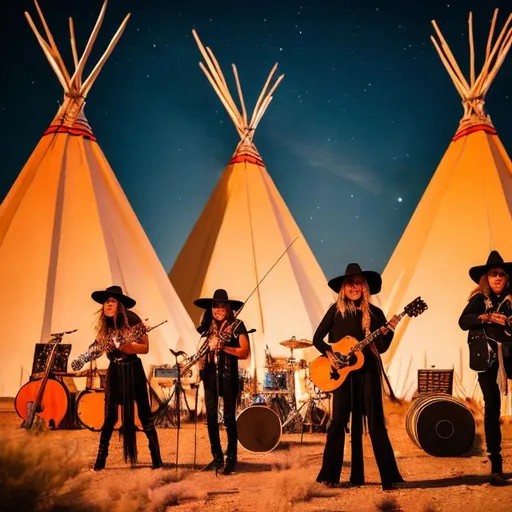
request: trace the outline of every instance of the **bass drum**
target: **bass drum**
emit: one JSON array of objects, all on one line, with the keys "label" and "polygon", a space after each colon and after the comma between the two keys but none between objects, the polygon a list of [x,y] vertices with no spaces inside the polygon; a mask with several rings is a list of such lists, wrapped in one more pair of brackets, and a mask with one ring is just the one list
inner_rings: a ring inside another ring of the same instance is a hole
[{"label": "bass drum", "polygon": [[263,405],[253,405],[240,412],[236,420],[238,433],[238,439],[242,447],[250,452],[257,453],[268,453],[274,450],[279,443],[282,433],[282,426],[281,421],[277,413],[268,407]]},{"label": "bass drum", "polygon": [[432,393],[420,397],[410,407],[406,416],[406,430],[412,441],[430,455],[441,457],[461,456],[471,450],[474,442],[476,429],[474,416],[465,403],[447,394],[439,393]]},{"label": "bass drum", "polygon": [[[93,431],[100,431],[103,425],[105,416],[105,392],[102,390],[85,389],[79,396],[76,403],[77,418],[81,424],[86,428]],[[134,407],[135,424],[138,429],[142,431],[142,426],[138,417],[137,410],[137,405],[135,402]],[[119,405],[118,416],[118,420],[113,429],[119,429],[121,426],[121,408]]]}]

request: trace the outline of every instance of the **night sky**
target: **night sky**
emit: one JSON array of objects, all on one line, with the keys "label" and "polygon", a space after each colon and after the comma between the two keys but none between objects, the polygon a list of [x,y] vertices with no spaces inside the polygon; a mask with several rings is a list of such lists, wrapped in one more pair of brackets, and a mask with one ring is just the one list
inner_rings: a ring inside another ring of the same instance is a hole
[{"label": "night sky", "polygon": [[[239,2],[216,1],[110,0],[106,17],[87,70],[91,70],[127,12],[132,14],[127,29],[89,94],[85,113],[96,136],[165,268],[168,272],[239,141],[235,128],[199,66],[201,56],[190,32],[194,27],[205,45],[211,47],[232,86],[231,63],[236,63],[250,113],[274,62],[285,76],[253,139],[276,185],[328,278],[341,273],[349,261],[359,261],[364,267],[382,271],[457,128],[462,112],[461,101],[428,36],[434,33],[430,21],[435,18],[467,77],[469,58],[467,31],[468,10],[473,10],[478,72],[481,66],[494,6],[499,7],[498,30],[508,15],[509,0],[494,0],[487,8],[482,1],[348,1],[302,0]],[[32,1],[9,0],[0,7],[0,31],[3,77],[0,83],[1,154],[0,197],[4,198],[55,113],[63,97],[61,87],[22,14],[25,9],[38,18]],[[83,50],[101,6],[101,0],[41,0],[40,4],[70,70],[71,63],[67,16],[74,17],[79,52]],[[512,63],[509,55],[487,95],[487,108],[505,146],[512,152]]]}]

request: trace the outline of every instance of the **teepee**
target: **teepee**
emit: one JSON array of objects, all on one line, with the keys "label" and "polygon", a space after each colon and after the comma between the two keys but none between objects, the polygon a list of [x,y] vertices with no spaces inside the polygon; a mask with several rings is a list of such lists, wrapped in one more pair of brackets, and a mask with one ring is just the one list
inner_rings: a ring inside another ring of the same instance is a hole
[{"label": "teepee", "polygon": [[107,49],[87,78],[83,80],[84,68],[105,15],[105,2],[82,56],[78,56],[72,18],[69,23],[74,72],[68,72],[39,6],[35,3],[47,39],[40,34],[29,14],[25,15],[42,49],[64,90],[64,100],[55,118],[43,135],[0,207],[0,305],[2,332],[0,347],[0,396],[14,396],[31,373],[35,343],[48,341],[51,333],[75,329],[79,331],[64,338],[63,342],[72,344],[70,360],[85,351],[94,338],[94,315],[100,306],[91,300],[91,292],[115,284],[122,286],[125,292],[138,300],[134,310],[151,325],[168,320],[150,334],[150,353],[141,357],[147,370],[151,364],[173,363],[169,348],[194,351],[197,337],[191,320],[181,303],[98,143],[83,112],[86,97],[126,26],[129,14],[124,20]]},{"label": "teepee", "polygon": [[503,62],[512,44],[511,14],[494,44],[493,39],[497,15],[496,9],[492,22],[486,49],[485,60],[479,75],[475,74],[472,15],[469,16],[470,77],[467,81],[436,24],[432,22],[438,38],[430,37],[463,102],[464,115],[450,144],[383,273],[383,289],[380,295],[381,304],[388,316],[398,311],[418,294],[428,303],[429,310],[419,318],[406,320],[398,327],[394,342],[386,355],[387,371],[396,395],[408,399],[416,392],[418,369],[454,369],[454,393],[465,397],[472,396],[475,390],[476,375],[468,366],[467,333],[459,329],[458,319],[474,286],[468,275],[469,268],[485,262],[491,249],[496,249],[508,260],[512,258],[512,164],[489,117],[484,111],[484,97]]},{"label": "teepee", "polygon": [[[257,329],[251,337],[251,371],[256,371],[261,384],[265,363],[265,350],[267,345],[273,357],[290,357],[290,350],[280,345],[281,341],[294,337],[310,340],[318,324],[333,298],[320,267],[270,176],[253,141],[256,128],[272,99],[273,94],[284,75],[280,77],[270,86],[277,64],[273,68],[256,103],[252,116],[249,120],[238,76],[237,67],[232,65],[241,106],[240,110],[234,102],[221,69],[211,50],[204,47],[194,30],[193,34],[206,64],[199,64],[229,114],[241,139],[218,183],[170,271],[169,276],[178,294],[193,320],[198,323],[202,311],[192,304],[195,299],[202,296],[211,297],[216,288],[225,288],[231,297],[243,301],[254,291],[240,314],[248,329]],[[318,354],[314,348],[293,351],[295,357],[309,359]]]}]

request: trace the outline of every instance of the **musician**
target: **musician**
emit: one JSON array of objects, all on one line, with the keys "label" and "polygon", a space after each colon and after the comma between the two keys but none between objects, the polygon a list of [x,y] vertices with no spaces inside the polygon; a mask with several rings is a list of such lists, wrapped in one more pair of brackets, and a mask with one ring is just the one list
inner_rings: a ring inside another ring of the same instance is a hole
[{"label": "musician", "polygon": [[[389,323],[390,330],[385,327],[386,319],[382,310],[370,303],[370,295],[379,293],[382,282],[381,277],[377,272],[363,271],[358,263],[350,263],[347,267],[344,275],[331,279],[328,284],[331,289],[338,293],[337,302],[330,307],[314,333],[313,344],[320,352],[334,362],[334,356],[330,344],[338,341],[347,336],[351,336],[360,341],[379,328],[381,333],[374,342],[363,349],[364,363],[361,369],[351,372],[341,386],[333,391],[332,418],[327,430],[327,439],[324,451],[322,466],[316,481],[332,488],[339,485],[344,453],[345,433],[350,431],[348,426],[351,415],[351,467],[350,484],[358,487],[365,484],[362,436],[363,436],[363,421],[368,428],[382,484],[383,490],[391,490],[396,483],[403,481],[398,468],[385,424],[382,394],[382,387],[385,382],[392,392],[383,370],[380,355],[388,349],[393,337],[393,330],[398,322],[398,317],[394,316]],[[323,341],[327,334],[329,344]]]},{"label": "musician", "polygon": [[[239,389],[238,359],[247,359],[250,351],[247,331],[243,322],[235,319],[234,312],[238,310],[243,306],[242,302],[230,299],[225,289],[217,289],[214,293],[212,298],[200,298],[194,301],[195,305],[205,310],[197,331],[207,338],[209,345],[209,350],[206,355],[201,372],[205,394],[205,400],[208,432],[213,460],[206,467],[227,475],[234,471],[237,463],[237,451],[238,435],[236,421],[236,408]],[[223,415],[228,439],[225,464],[220,438],[218,416],[218,398],[223,397]]]},{"label": "musician", "polygon": [[134,419],[134,404],[136,403],[139,420],[148,439],[153,469],[162,467],[163,463],[161,458],[157,432],[153,424],[148,396],[147,381],[139,354],[147,354],[149,350],[148,334],[144,334],[137,339],[129,339],[130,329],[142,323],[140,316],[129,310],[137,304],[135,300],[124,294],[121,287],[113,285],[103,290],[93,292],[91,298],[102,305],[96,325],[96,341],[90,348],[90,353],[84,354],[72,363],[73,368],[78,368],[85,361],[101,356],[101,351],[93,348],[99,345],[106,347],[106,354],[110,362],[107,372],[105,391],[105,417],[101,432],[98,453],[93,469],[97,471],[105,468],[109,445],[114,427],[118,420],[118,406],[121,406],[121,411],[124,457],[125,461],[135,465],[137,461],[136,430]]},{"label": "musician", "polygon": [[503,394],[507,394],[507,378],[512,379],[512,298],[510,280],[512,273],[512,262],[506,263],[497,251],[491,251],[486,264],[473,267],[469,270],[470,277],[478,285],[471,293],[467,304],[459,320],[459,327],[468,331],[468,340],[470,351],[470,367],[478,372],[478,381],[484,398],[484,427],[487,450],[491,464],[490,485],[500,486],[508,484],[503,475],[500,420],[501,408],[500,387]]}]

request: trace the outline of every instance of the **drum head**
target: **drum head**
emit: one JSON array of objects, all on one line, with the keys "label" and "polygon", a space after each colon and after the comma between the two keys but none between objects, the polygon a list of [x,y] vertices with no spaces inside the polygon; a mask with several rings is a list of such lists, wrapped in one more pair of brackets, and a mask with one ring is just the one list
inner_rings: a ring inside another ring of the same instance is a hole
[{"label": "drum head", "polygon": [[432,394],[418,400],[411,408],[406,419],[406,428],[413,441],[417,444],[427,453],[434,456],[443,457],[459,456],[469,451],[473,445],[475,437],[475,420],[470,410],[462,403],[450,396]]},{"label": "drum head", "polygon": [[84,390],[79,396],[76,403],[77,417],[80,423],[86,428],[93,431],[99,431],[103,427],[105,412],[105,395],[104,391]]},{"label": "drum head", "polygon": [[279,443],[282,431],[282,426],[278,414],[268,407],[261,405],[253,405],[244,410],[238,415],[237,420],[238,439],[242,447],[250,452],[257,453],[268,453],[275,449]]}]

